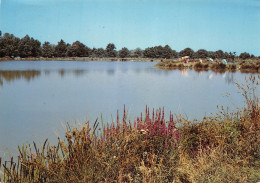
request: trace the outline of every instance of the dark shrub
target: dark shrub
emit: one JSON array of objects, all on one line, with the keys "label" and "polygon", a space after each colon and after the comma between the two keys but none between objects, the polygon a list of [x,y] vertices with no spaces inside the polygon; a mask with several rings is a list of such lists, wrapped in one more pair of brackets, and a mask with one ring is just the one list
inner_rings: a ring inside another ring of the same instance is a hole
[{"label": "dark shrub", "polygon": [[226,67],[226,65],[222,63],[218,63],[220,64],[213,64],[212,67],[213,69],[220,70],[224,70]]},{"label": "dark shrub", "polygon": [[197,69],[202,69],[203,65],[202,63],[198,62],[194,64],[194,68]]},{"label": "dark shrub", "polygon": [[178,65],[178,68],[184,68],[184,65],[182,63]]},{"label": "dark shrub", "polygon": [[229,68],[231,70],[236,70],[236,65],[235,64],[229,65],[228,69]]}]

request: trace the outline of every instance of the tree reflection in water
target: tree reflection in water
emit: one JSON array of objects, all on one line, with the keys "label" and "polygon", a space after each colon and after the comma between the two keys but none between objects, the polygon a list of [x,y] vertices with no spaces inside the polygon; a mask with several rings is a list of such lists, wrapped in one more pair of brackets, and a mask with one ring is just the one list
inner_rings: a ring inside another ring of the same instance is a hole
[{"label": "tree reflection in water", "polygon": [[25,79],[29,82],[30,81],[36,77],[39,77],[41,73],[39,70],[3,70],[5,71],[1,70],[0,71],[0,85],[2,86],[4,82],[3,81],[9,82],[19,79]]}]

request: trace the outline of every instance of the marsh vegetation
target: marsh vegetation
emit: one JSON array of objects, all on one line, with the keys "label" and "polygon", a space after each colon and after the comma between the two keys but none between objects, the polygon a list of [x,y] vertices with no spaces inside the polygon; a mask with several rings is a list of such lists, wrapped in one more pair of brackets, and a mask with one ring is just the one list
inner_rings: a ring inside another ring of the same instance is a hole
[{"label": "marsh vegetation", "polygon": [[255,59],[257,60],[236,60],[236,62],[232,62],[227,64],[221,63],[223,62],[217,63],[213,63],[206,60],[202,62],[197,61],[193,62],[185,63],[178,60],[165,60],[156,64],[155,67],[162,69],[168,70],[177,69],[193,69],[197,71],[203,71],[212,70],[217,72],[221,72],[228,71],[233,72],[238,71],[252,73],[260,73],[260,59]]}]

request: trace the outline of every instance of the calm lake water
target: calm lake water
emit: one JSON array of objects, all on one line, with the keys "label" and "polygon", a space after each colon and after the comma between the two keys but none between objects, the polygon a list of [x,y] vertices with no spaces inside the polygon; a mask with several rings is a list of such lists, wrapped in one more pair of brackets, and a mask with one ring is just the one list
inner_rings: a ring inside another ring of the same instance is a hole
[{"label": "calm lake water", "polygon": [[[105,122],[115,121],[117,109],[122,116],[124,103],[128,112],[129,119],[132,120],[141,113],[145,111],[146,104],[151,108],[155,108],[164,107],[167,115],[171,111],[177,114],[181,113],[185,114],[190,118],[201,118],[205,115],[217,112],[217,105],[228,105],[234,108],[241,106],[243,101],[233,81],[243,82],[245,76],[249,76],[249,74],[243,74],[239,72],[233,73],[226,72],[221,74],[210,71],[205,72],[197,72],[190,70],[182,71],[178,70],[168,71],[161,70],[153,67],[155,63],[147,62],[108,62],[40,61],[34,62],[28,61],[9,61],[0,63],[0,156],[4,157],[7,156],[7,149],[15,154],[18,144],[31,143],[34,141],[43,142],[46,138],[55,143],[57,134],[63,137],[64,129],[62,124],[83,122],[88,119],[92,123],[98,116],[99,122],[101,113]],[[231,94],[229,98],[225,97],[226,92]]]}]

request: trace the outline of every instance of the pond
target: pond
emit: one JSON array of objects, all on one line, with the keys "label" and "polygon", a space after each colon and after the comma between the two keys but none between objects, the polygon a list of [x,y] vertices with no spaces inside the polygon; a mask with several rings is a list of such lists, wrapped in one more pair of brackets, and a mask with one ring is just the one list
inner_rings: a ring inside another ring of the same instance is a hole
[{"label": "pond", "polygon": [[[9,150],[13,155],[17,150],[17,146],[26,143],[32,144],[33,141],[42,142],[47,138],[55,144],[57,135],[63,137],[66,123],[74,124],[83,123],[88,119],[92,125],[98,116],[99,123],[101,120],[101,113],[103,121],[109,123],[116,119],[117,109],[122,117],[124,104],[128,113],[128,117],[132,122],[136,116],[140,116],[140,113],[145,111],[146,105],[151,108],[165,107],[166,117],[170,111],[177,114],[181,113],[191,119],[198,118],[217,112],[217,105],[229,106],[234,109],[244,103],[233,81],[244,82],[244,77],[250,75],[237,72],[233,73],[229,72],[221,73],[216,73],[212,71],[197,72],[192,70],[177,70],[167,71],[158,69],[152,66],[156,63],[148,62],[137,62],[75,61],[7,61],[0,63],[0,156],[5,157]],[[231,95],[227,98],[226,96],[227,92]]]}]

